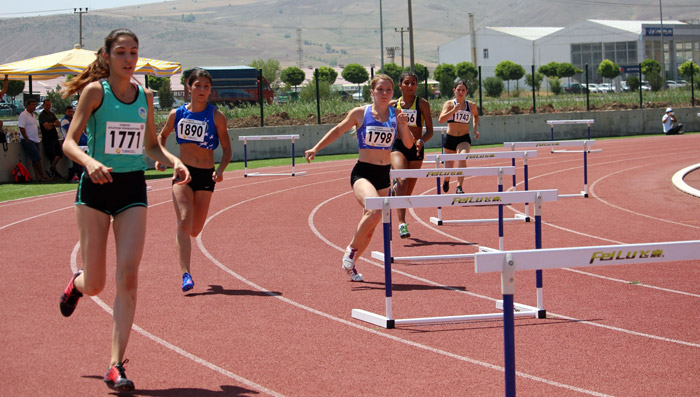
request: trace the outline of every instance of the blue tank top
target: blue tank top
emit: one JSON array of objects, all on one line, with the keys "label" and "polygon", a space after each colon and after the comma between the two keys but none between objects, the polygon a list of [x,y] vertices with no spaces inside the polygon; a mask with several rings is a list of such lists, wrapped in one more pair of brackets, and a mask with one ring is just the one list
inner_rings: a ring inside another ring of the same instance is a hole
[{"label": "blue tank top", "polygon": [[357,131],[358,145],[360,149],[368,149],[391,150],[396,136],[397,127],[396,114],[393,107],[389,106],[389,119],[385,122],[380,122],[374,119],[371,109],[371,105],[366,105],[364,115],[363,124]]},{"label": "blue tank top", "polygon": [[141,171],[146,169],[144,158],[145,129],[148,113],[148,106],[145,93],[141,86],[137,86],[138,92],[135,100],[131,103],[124,103],[115,97],[107,80],[101,81],[103,92],[102,102],[89,118],[86,129],[88,154],[106,166],[111,167],[115,173]]},{"label": "blue tank top", "polygon": [[194,143],[203,149],[215,150],[219,144],[219,139],[217,129],[214,120],[214,112],[216,107],[210,104],[201,112],[191,112],[184,104],[176,110],[174,125],[176,132],[176,141],[178,144],[189,143]]}]

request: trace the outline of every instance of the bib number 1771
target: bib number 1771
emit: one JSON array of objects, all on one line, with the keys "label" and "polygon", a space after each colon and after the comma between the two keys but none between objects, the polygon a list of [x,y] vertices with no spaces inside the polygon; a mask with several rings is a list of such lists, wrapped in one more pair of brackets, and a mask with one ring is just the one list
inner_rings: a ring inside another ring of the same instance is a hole
[{"label": "bib number 1771", "polygon": [[145,127],[144,123],[107,122],[105,141],[105,154],[139,155],[143,154]]}]

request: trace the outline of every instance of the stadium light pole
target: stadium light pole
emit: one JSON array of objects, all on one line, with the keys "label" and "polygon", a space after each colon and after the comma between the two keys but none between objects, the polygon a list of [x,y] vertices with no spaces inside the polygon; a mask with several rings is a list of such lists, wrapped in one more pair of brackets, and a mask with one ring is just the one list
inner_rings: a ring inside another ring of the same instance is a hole
[{"label": "stadium light pole", "polygon": [[383,35],[383,26],[382,5],[382,0],[379,0],[380,23],[380,73],[384,73],[384,56]]},{"label": "stadium light pole", "polygon": [[412,15],[412,4],[411,0],[408,0],[408,7],[409,29],[409,36],[410,58],[410,71],[415,73],[414,50],[413,30]]},{"label": "stadium light pole", "polygon": [[662,0],[659,0],[660,16],[660,28],[661,50],[661,65],[662,87],[662,91],[665,87],[665,83],[666,79],[665,74],[665,63],[664,40],[663,22],[662,13]]}]

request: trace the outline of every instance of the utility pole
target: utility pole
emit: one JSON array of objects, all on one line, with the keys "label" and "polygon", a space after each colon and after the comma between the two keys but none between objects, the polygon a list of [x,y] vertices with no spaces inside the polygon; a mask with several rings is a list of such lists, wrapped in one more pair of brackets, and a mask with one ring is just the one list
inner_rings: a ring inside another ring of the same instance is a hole
[{"label": "utility pole", "polygon": [[299,28],[296,29],[297,39],[297,66],[301,69],[303,69],[304,64],[303,63],[303,57],[302,36],[302,30]]},{"label": "utility pole", "polygon": [[382,4],[382,0],[379,0],[380,25],[380,73],[384,73],[384,55],[383,34],[383,17]]},{"label": "utility pole", "polygon": [[412,15],[412,4],[411,0],[408,0],[408,6],[409,28],[409,34],[410,56],[410,71],[415,73],[414,50],[413,30]]},{"label": "utility pole", "polygon": [[665,69],[665,63],[664,40],[664,31],[663,27],[662,6],[662,2],[663,1],[659,0],[660,18],[660,30],[661,52],[661,74],[663,83],[661,89],[664,90],[666,82]]},{"label": "utility pole", "polygon": [[403,33],[408,32],[408,30],[403,27],[399,28],[395,28],[395,32],[397,32],[401,33],[401,64],[402,70],[405,66],[404,65],[404,37]]},{"label": "utility pole", "polygon": [[82,49],[83,46],[82,23],[82,14],[88,13],[88,8],[86,7],[84,11],[82,7],[80,8],[74,8],[74,14],[77,13],[79,14],[79,44]]}]

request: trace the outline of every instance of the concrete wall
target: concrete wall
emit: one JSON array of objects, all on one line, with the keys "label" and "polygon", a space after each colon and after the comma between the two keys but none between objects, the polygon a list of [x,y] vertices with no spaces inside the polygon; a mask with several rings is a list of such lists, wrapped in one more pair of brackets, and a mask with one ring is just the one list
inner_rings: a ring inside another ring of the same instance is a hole
[{"label": "concrete wall", "polygon": [[[506,141],[526,141],[549,140],[552,134],[546,120],[595,119],[594,123],[591,127],[591,139],[604,137],[662,133],[661,119],[665,109],[644,109],[639,110],[581,112],[573,113],[555,113],[481,117],[479,129],[481,137],[474,145],[499,144]],[[229,130],[233,153],[231,161],[243,161],[243,143],[237,137],[255,135],[284,135],[297,134],[301,137],[295,141],[295,156],[303,156],[305,150],[311,147],[326,134],[333,125],[308,125],[237,129]],[[248,160],[287,157],[291,157],[291,141],[287,140],[277,141],[248,141]],[[30,161],[23,152],[19,143],[9,143],[7,152],[0,147],[0,183],[10,182],[12,169],[20,159],[32,173]],[[319,155],[350,153],[357,153],[357,140],[354,134],[347,133],[338,140],[321,151]],[[679,108],[674,110],[678,119],[684,126],[684,131],[700,131],[700,108]],[[586,125],[557,125],[554,129],[555,140],[588,138]],[[428,148],[440,147],[439,133],[426,144]],[[57,167],[64,176],[70,160],[63,158]],[[179,152],[174,139],[169,139],[167,145],[168,150],[175,154]],[[221,158],[221,148],[215,151],[216,162]],[[48,167],[48,161],[44,158],[44,168]],[[433,124],[437,127],[446,125],[439,125],[435,119]],[[147,163],[152,167],[153,162],[148,159]]]}]

